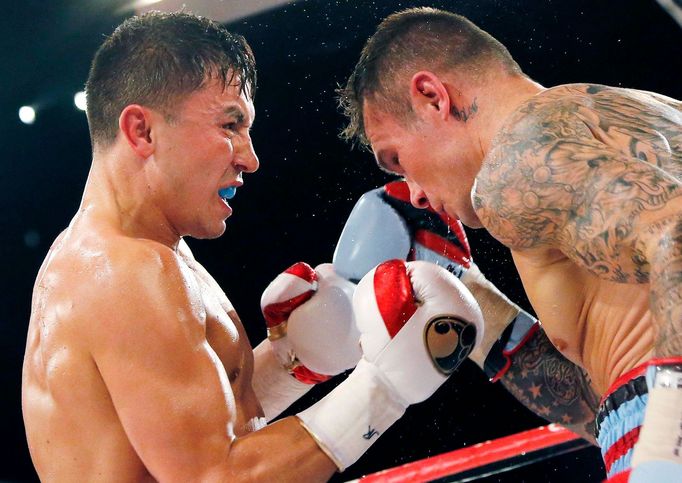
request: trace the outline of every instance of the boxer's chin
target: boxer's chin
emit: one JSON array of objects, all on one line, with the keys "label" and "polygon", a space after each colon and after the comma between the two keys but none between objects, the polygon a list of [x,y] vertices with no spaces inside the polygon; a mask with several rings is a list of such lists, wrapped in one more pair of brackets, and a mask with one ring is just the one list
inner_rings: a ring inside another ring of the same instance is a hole
[{"label": "boxer's chin", "polygon": [[226,231],[226,224],[225,219],[219,223],[217,223],[209,227],[205,227],[200,230],[196,230],[192,233],[188,235],[195,239],[200,239],[205,240],[216,239],[222,236]]},{"label": "boxer's chin", "polygon": [[474,229],[483,228],[483,224],[474,210],[472,210],[465,212],[461,213],[459,217],[460,220],[466,227]]},{"label": "boxer's chin", "polygon": [[224,220],[222,224],[214,233],[210,234],[213,235],[207,238],[211,239],[215,239],[219,238],[225,234],[227,228],[226,223]]},{"label": "boxer's chin", "polygon": [[467,227],[474,228],[480,228],[482,225],[478,217],[474,212],[473,207],[469,208],[461,208],[457,205],[445,203],[439,211],[446,214],[450,218],[454,220],[458,220]]}]

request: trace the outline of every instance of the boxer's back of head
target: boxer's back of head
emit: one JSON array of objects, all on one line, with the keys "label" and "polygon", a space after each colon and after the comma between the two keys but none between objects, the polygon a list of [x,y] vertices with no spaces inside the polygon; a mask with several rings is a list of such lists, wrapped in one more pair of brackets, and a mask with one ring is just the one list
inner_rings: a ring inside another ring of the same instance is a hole
[{"label": "boxer's back of head", "polygon": [[413,8],[392,14],[382,21],[374,35],[366,43],[359,59],[345,87],[339,89],[339,103],[350,122],[341,134],[343,138],[367,146],[367,140],[364,132],[363,115],[363,100],[368,99],[381,101],[382,110],[397,117],[408,116],[411,111],[406,89],[398,90],[398,86],[404,84],[412,74],[420,70],[429,70],[439,75],[454,71],[473,82],[482,79],[490,67],[497,68],[512,74],[522,74],[521,70],[504,45],[464,17],[453,13],[432,8]]},{"label": "boxer's back of head", "polygon": [[172,120],[174,109],[185,96],[201,88],[209,78],[217,79],[225,85],[238,82],[241,90],[254,97],[256,84],[255,61],[250,47],[242,36],[230,33],[211,20],[181,12],[170,13],[153,12],[140,16],[131,18],[122,23],[99,48],[92,62],[86,86],[87,114],[91,139],[94,146],[106,147],[115,141],[118,130],[118,119],[121,112],[127,105],[138,104],[162,111],[167,118]]}]

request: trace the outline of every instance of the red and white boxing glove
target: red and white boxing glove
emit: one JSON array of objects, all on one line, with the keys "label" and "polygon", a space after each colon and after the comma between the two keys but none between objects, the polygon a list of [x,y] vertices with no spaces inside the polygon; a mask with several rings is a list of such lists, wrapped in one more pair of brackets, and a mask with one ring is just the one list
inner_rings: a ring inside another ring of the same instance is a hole
[{"label": "red and white boxing glove", "polygon": [[348,378],[319,402],[298,415],[304,426],[341,470],[353,464],[405,411],[408,406],[425,400],[437,390],[481,339],[483,327],[482,315],[473,297],[459,280],[445,269],[427,262],[405,262],[401,260],[392,260],[381,264],[371,271],[360,281],[353,298],[356,319],[361,335],[363,357]]},{"label": "red and white boxing glove", "polygon": [[351,212],[337,244],[333,260],[336,273],[350,280],[358,280],[376,265],[388,259],[419,260],[431,262],[446,268],[461,279],[477,300],[484,316],[486,327],[484,340],[470,356],[484,371],[491,381],[497,381],[507,372],[515,355],[539,328],[539,322],[512,302],[484,277],[472,260],[469,244],[461,222],[435,211],[431,208],[419,209],[411,205],[409,189],[405,181],[396,181],[365,193],[358,201]]},{"label": "red and white boxing glove", "polygon": [[361,356],[359,338],[353,315],[352,300],[355,285],[336,275],[331,264],[322,264],[313,269],[307,263],[300,262],[291,266],[277,277],[265,290],[261,299],[261,309],[267,324],[267,339],[254,349],[255,365],[253,381],[254,390],[264,410],[267,421],[271,420],[304,394],[314,385],[355,366]]},{"label": "red and white boxing glove", "polygon": [[470,248],[461,222],[442,213],[438,213],[431,208],[421,209],[414,207],[410,201],[409,189],[405,181],[394,181],[364,194],[358,201],[351,212],[338,241],[333,258],[334,267],[338,274],[352,281],[358,281],[375,266],[384,261],[392,259],[415,260],[424,260],[444,267],[459,277],[470,266],[471,260]]}]

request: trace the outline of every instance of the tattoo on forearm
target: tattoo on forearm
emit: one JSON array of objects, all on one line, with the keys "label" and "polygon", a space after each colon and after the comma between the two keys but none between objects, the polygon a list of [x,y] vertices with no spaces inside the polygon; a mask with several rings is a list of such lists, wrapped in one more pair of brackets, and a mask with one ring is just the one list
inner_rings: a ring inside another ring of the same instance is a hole
[{"label": "tattoo on forearm", "polygon": [[652,262],[650,303],[654,317],[658,321],[654,357],[661,357],[679,356],[682,352],[682,219],[677,218],[667,226],[659,240]]},{"label": "tattoo on forearm", "polygon": [[551,343],[541,329],[522,348],[514,357],[510,369],[500,382],[523,404],[538,415],[550,421],[568,426],[584,435],[591,436],[599,399],[590,386],[590,379],[584,371],[561,355]]}]

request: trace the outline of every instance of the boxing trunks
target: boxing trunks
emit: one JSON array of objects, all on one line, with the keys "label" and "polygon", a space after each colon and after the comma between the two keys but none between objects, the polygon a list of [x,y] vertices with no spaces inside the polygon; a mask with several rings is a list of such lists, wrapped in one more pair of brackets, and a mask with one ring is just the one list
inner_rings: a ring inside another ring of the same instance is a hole
[{"label": "boxing trunks", "polygon": [[595,436],[600,446],[608,478],[629,469],[634,445],[638,440],[648,398],[648,392],[645,374],[647,365],[643,364],[627,372],[617,379],[607,391],[601,401],[595,423]]},{"label": "boxing trunks", "polygon": [[[608,477],[608,483],[678,483],[682,482],[682,388],[682,357],[668,357],[652,359],[619,377],[602,399],[596,420],[596,435],[602,451]],[[642,426],[646,418],[646,427]]]}]

